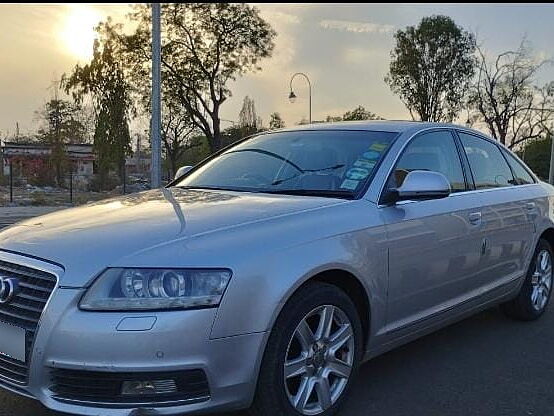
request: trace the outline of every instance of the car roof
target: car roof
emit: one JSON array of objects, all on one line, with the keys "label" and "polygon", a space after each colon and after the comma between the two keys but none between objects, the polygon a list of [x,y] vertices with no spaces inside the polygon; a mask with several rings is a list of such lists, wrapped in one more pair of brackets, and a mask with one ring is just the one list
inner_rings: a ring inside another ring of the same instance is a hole
[{"label": "car roof", "polygon": [[301,125],[277,130],[278,131],[322,130],[371,130],[402,133],[409,131],[414,132],[425,129],[436,127],[447,127],[472,131],[483,136],[483,133],[463,126],[450,123],[445,123],[399,120],[367,120],[363,121],[347,121],[327,123],[317,123]]}]

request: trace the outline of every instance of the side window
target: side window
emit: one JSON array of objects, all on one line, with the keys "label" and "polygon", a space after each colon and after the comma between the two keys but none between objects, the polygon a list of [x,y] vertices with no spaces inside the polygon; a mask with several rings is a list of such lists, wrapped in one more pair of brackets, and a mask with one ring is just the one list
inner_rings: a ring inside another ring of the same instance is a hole
[{"label": "side window", "polygon": [[445,130],[441,130],[422,134],[413,139],[408,145],[398,162],[388,184],[389,188],[400,187],[408,173],[415,170],[424,170],[442,173],[449,181],[453,192],[466,191],[466,186],[461,163],[454,139],[450,131]]},{"label": "side window", "polygon": [[514,185],[519,185],[530,184],[535,183],[535,181],[528,171],[521,162],[514,157],[510,152],[504,151],[503,152],[506,157],[515,177]]},{"label": "side window", "polygon": [[515,182],[511,171],[498,146],[486,140],[470,134],[459,132],[460,138],[469,162],[475,183],[476,189],[482,189],[504,187],[510,186]]}]

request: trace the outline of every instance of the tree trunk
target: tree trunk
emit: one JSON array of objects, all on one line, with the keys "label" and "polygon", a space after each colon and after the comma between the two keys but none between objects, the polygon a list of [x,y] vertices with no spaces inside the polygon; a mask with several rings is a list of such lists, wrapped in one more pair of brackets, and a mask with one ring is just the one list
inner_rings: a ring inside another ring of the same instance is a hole
[{"label": "tree trunk", "polygon": [[169,166],[170,168],[169,177],[170,179],[174,177],[176,172],[178,168],[177,165],[177,161],[176,152],[169,152],[168,155]]},{"label": "tree trunk", "polygon": [[222,147],[222,140],[218,107],[215,107],[212,117],[213,131],[212,144],[211,148],[212,153],[219,151]]}]

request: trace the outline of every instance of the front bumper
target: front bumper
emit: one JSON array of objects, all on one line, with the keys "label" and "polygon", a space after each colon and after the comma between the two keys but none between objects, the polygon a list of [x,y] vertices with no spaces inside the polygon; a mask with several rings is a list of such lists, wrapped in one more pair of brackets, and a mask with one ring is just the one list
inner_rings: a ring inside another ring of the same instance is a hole
[{"label": "front bumper", "polygon": [[[50,409],[71,414],[100,416],[193,414],[220,411],[230,411],[248,407],[252,401],[266,333],[257,333],[217,339],[211,339],[210,334],[217,312],[216,308],[196,310],[147,313],[86,312],[78,309],[78,302],[85,289],[56,287],[41,317],[29,366],[28,384],[24,385],[13,383],[0,377],[0,387],[25,396],[35,398]],[[62,400],[51,390],[53,374],[57,369],[117,373],[166,373],[178,371],[201,370],[205,373],[209,388],[209,396],[199,401],[173,401],[169,404],[152,400],[146,403],[127,405],[108,403],[92,403],[87,400]],[[132,320],[139,317],[148,319]]]}]

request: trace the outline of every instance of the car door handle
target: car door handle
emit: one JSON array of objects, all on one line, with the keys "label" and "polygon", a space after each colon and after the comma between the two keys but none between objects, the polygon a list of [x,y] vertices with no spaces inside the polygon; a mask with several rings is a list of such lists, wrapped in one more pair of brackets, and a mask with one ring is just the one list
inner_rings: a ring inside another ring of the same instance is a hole
[{"label": "car door handle", "polygon": [[469,216],[469,222],[473,225],[480,225],[481,223],[482,216],[481,212],[476,212],[474,213],[470,213]]},{"label": "car door handle", "polygon": [[532,202],[528,203],[526,203],[525,206],[526,210],[531,211],[535,210],[536,206],[536,204]]}]

